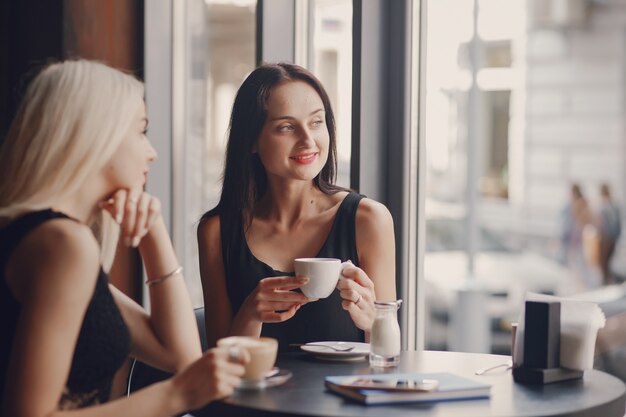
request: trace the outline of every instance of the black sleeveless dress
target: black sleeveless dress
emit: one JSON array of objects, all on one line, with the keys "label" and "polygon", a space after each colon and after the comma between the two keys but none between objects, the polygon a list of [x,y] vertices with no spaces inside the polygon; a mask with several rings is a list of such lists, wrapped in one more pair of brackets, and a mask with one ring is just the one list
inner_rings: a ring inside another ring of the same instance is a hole
[{"label": "black sleeveless dress", "polygon": [[[125,323],[109,289],[107,275],[100,269],[93,294],[84,316],[74,353],[69,376],[59,404],[59,409],[72,409],[105,402],[109,400],[111,386],[114,375],[129,355],[131,342],[129,331]],[[9,360],[21,309],[20,304],[13,296],[7,284],[5,274],[6,264],[14,250],[25,236],[44,222],[54,219],[70,217],[63,214],[49,210],[27,213],[0,230],[0,302],[3,312],[0,316],[0,393],[1,396],[5,385],[11,382],[6,380]]]},{"label": "black sleeveless dress", "polygon": [[[364,341],[364,332],[355,326],[348,312],[342,309],[340,293],[336,289],[328,298],[309,303],[301,307],[293,318],[281,323],[264,323],[261,335],[278,339],[280,352],[288,350],[290,344],[296,344],[318,341],[330,341],[337,340],[359,342]],[[266,277],[294,275],[293,271],[278,271],[254,257],[246,242],[242,222],[240,221],[233,236],[221,235],[222,249],[228,295],[234,314],[239,310],[246,298],[256,287],[259,281]],[[363,196],[351,192],[342,201],[333,222],[330,233],[316,257],[337,258],[343,261],[351,260],[358,267],[358,256],[356,248],[355,225],[357,207]]]}]

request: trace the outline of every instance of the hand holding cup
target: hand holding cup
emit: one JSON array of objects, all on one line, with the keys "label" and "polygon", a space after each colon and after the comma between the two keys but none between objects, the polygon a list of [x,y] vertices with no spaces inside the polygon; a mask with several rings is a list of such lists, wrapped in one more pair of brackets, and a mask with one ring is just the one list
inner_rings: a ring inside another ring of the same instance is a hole
[{"label": "hand holding cup", "polygon": [[303,294],[291,290],[299,288],[308,282],[310,278],[299,276],[297,277],[286,276],[282,277],[271,277],[265,278],[260,281],[255,289],[247,298],[242,309],[247,312],[247,316],[264,323],[270,323],[283,322],[293,317],[298,309],[309,301]]},{"label": "hand holding cup", "polygon": [[367,274],[361,269],[352,265],[342,272],[342,278],[337,285],[342,299],[342,306],[344,310],[348,311],[353,321],[358,328],[367,332],[371,331],[375,315],[374,302],[376,299],[374,284]]},{"label": "hand holding cup", "polygon": [[232,358],[227,348],[220,347],[209,350],[200,358],[172,378],[171,382],[174,389],[173,402],[180,404],[180,411],[199,408],[214,400],[226,397],[232,394],[235,388],[241,384],[241,379],[245,373],[245,368],[251,359],[247,351],[243,351],[236,358]]},{"label": "hand holding cup", "polygon": [[245,388],[262,388],[265,382],[265,378],[273,367],[277,357],[278,343],[276,339],[265,337],[260,337],[232,336],[218,340],[217,345],[221,348],[225,348],[230,351],[234,350],[246,352],[250,359],[244,366],[245,370],[240,387]]},{"label": "hand holding cup", "polygon": [[351,261],[341,262],[341,260],[332,258],[299,258],[294,260],[294,268],[297,276],[305,276],[309,278],[309,282],[300,288],[303,294],[311,301],[328,297],[336,287],[344,269],[353,265]]}]

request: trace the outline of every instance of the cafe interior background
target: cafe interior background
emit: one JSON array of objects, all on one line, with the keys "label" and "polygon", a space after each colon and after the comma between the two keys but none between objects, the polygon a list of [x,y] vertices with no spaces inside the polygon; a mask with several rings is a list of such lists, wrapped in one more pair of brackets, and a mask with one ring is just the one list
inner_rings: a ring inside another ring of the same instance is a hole
[{"label": "cafe interior background", "polygon": [[[159,197],[196,307],[202,306],[195,231],[200,215],[218,201],[229,114],[237,87],[259,61],[292,61],[311,69],[327,88],[337,115],[339,165],[338,182],[386,204],[394,216],[397,251],[397,289],[404,302],[400,316],[404,348],[510,354],[511,323],[517,321],[526,290],[598,301],[609,320],[598,336],[595,366],[626,380],[626,239],[619,240],[610,267],[616,284],[600,285],[598,268],[583,255],[565,258],[560,238],[563,226],[562,214],[572,182],[579,184],[593,212],[600,203],[599,186],[607,183],[616,202],[626,211],[626,0],[149,0],[57,0],[49,2],[12,0],[0,4],[0,112],[3,140],[25,84],[38,66],[55,59],[79,57],[97,59],[132,72],[145,81],[151,139],[160,156],[151,171],[147,189]],[[140,264],[136,253],[121,248],[111,278],[122,290],[144,303]]]}]

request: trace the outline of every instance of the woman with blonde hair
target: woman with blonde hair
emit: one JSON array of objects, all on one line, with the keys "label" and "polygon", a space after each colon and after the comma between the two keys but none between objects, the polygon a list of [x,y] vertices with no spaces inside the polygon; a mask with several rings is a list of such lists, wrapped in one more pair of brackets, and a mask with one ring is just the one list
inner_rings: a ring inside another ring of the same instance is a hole
[{"label": "woman with blonde hair", "polygon": [[[149,163],[157,157],[145,134],[147,123],[141,81],[99,63],[79,60],[53,64],[42,70],[30,85],[0,153],[0,302],[4,312],[0,319],[0,392],[3,417],[74,415],[105,416],[172,416],[230,394],[239,381],[247,355],[215,349],[202,355],[191,303],[161,214],[159,200],[143,191]],[[126,245],[138,247],[146,270],[151,306],[150,314],[108,282],[107,276],[120,232]],[[176,375],[125,398],[110,400],[112,378],[129,355]]]}]

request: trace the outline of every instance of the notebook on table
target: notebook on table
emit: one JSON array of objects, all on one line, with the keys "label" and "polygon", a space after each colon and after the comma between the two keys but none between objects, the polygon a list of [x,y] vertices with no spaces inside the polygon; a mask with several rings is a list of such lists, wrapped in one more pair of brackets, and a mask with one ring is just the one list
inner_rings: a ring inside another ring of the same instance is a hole
[{"label": "notebook on table", "polygon": [[389,374],[369,374],[359,375],[329,376],[325,378],[325,385],[330,391],[365,404],[382,404],[460,400],[481,399],[490,397],[490,385],[449,373],[393,373]]}]

